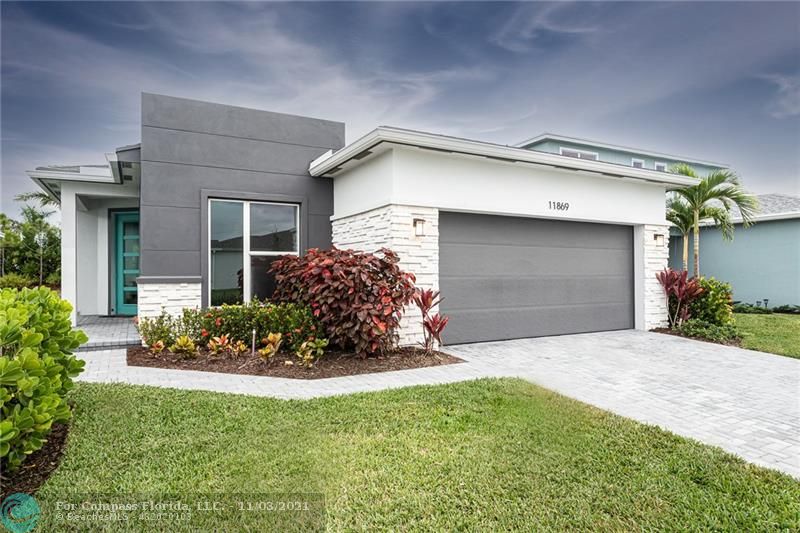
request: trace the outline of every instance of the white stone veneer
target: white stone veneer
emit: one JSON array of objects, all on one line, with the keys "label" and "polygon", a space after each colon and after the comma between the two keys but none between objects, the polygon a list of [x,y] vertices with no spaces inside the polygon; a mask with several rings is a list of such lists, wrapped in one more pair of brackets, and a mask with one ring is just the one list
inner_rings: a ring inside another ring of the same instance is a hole
[{"label": "white stone veneer", "polygon": [[[338,248],[374,252],[383,247],[390,248],[400,256],[400,266],[404,271],[413,273],[416,277],[418,288],[438,288],[439,255],[438,246],[438,210],[434,208],[397,205],[388,205],[376,209],[332,221],[332,242]],[[417,344],[423,340],[420,310],[413,304],[406,308],[399,333],[401,345]],[[424,220],[424,236],[415,236],[414,219]]]},{"label": "white stone veneer", "polygon": [[158,316],[163,310],[172,315],[179,315],[184,308],[201,308],[201,282],[173,282],[167,283],[159,282],[157,283],[139,283],[138,288],[138,314],[139,318]]},{"label": "white stone veneer", "polygon": [[[667,315],[667,306],[664,292],[655,275],[667,267],[669,255],[669,226],[645,225],[642,232],[644,241],[643,243],[644,259],[643,279],[644,295],[637,295],[637,298],[644,298],[644,329],[648,330],[653,328],[666,326],[668,322]],[[664,238],[663,245],[659,245],[655,237],[662,234]]]}]

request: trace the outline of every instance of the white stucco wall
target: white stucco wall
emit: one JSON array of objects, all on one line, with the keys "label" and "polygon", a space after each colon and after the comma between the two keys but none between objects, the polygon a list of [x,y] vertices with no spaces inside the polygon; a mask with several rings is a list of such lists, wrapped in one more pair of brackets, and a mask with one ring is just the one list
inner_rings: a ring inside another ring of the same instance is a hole
[{"label": "white stucco wall", "polygon": [[[395,147],[351,169],[342,171],[334,176],[334,219],[350,216],[388,204],[421,206],[447,210],[623,224],[665,224],[665,185],[527,164],[505,162],[478,157],[443,153],[407,147]],[[549,202],[568,202],[570,207],[566,212],[549,208]]]}]

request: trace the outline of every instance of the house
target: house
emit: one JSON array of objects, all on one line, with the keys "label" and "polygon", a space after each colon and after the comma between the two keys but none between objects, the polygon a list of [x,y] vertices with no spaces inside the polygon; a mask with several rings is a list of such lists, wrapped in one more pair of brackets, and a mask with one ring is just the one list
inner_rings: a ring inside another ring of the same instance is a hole
[{"label": "house", "polygon": [[[270,295],[273,283],[266,271],[275,257],[333,245],[371,251],[387,246],[400,253],[402,267],[416,274],[419,286],[439,288],[445,297],[440,310],[452,317],[444,341],[454,343],[632,328],[647,329],[665,324],[665,300],[654,274],[667,266],[669,231],[663,203],[667,190],[696,183],[695,179],[641,166],[594,158],[549,152],[534,140],[516,147],[383,126],[346,145],[342,123],[151,94],[142,94],[141,144],[122,147],[106,155],[108,167],[41,167],[28,173],[42,188],[62,203],[62,291],[81,315],[152,315]],[[406,316],[401,340],[412,343],[419,335],[418,317]]]},{"label": "house", "polygon": [[[755,225],[743,229],[741,216],[735,206],[730,212],[735,225],[733,241],[724,240],[719,229],[710,224],[702,225],[700,233],[700,253],[701,273],[728,282],[732,285],[734,299],[748,303],[767,302],[769,306],[800,305],[800,197],[783,194],[758,194],[759,210],[754,219]],[[674,234],[670,240],[670,266],[674,269],[682,269],[682,235]],[[693,237],[689,236],[689,251],[693,250]],[[693,265],[690,260],[689,271],[693,275]]]}]

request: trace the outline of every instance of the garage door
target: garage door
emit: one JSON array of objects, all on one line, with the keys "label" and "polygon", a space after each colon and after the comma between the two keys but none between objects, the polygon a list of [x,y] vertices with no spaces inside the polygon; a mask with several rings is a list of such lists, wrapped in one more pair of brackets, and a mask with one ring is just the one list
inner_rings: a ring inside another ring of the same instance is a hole
[{"label": "garage door", "polygon": [[452,344],[632,328],[634,318],[633,276],[633,228],[628,226],[471,214],[440,212],[440,287],[444,299],[440,310],[451,317],[443,338],[444,343]]}]

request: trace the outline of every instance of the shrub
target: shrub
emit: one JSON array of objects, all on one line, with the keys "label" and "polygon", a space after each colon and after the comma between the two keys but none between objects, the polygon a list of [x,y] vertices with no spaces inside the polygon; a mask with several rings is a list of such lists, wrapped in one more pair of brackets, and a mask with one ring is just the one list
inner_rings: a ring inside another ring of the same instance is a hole
[{"label": "shrub", "polygon": [[279,333],[270,333],[262,342],[265,346],[257,351],[261,358],[267,361],[271,360],[279,350],[282,343],[282,335]]},{"label": "shrub", "polygon": [[0,289],[10,288],[11,289],[21,289],[33,286],[35,283],[32,279],[22,275],[14,273],[8,273],[0,278]]},{"label": "shrub", "polygon": [[702,293],[699,296],[689,303],[689,315],[693,318],[717,325],[725,325],[733,323],[732,290],[730,284],[712,278],[706,278],[700,277],[697,282],[702,289]]},{"label": "shrub", "polygon": [[54,271],[47,275],[45,279],[45,284],[51,287],[59,287],[61,283],[61,278],[60,271]]},{"label": "shrub", "polygon": [[169,347],[169,350],[174,353],[183,355],[187,357],[194,357],[197,353],[197,349],[196,345],[192,339],[185,335],[182,335],[177,338],[174,344]]},{"label": "shrub", "polygon": [[423,348],[428,355],[433,352],[435,342],[441,344],[441,334],[449,321],[449,317],[438,314],[430,315],[432,309],[441,303],[440,292],[429,289],[418,289],[415,294],[414,301],[421,311],[424,337]]},{"label": "shrub", "polygon": [[668,316],[670,328],[675,328],[679,326],[690,317],[689,306],[703,291],[698,282],[695,278],[689,279],[687,271],[675,271],[668,268],[663,271],[656,274],[657,279],[664,289],[668,308]]},{"label": "shrub", "polygon": [[796,314],[800,314],[800,305],[783,305],[772,308],[772,311],[776,313]]},{"label": "shrub", "polygon": [[729,343],[740,339],[740,334],[736,327],[732,324],[718,325],[697,319],[689,319],[679,326],[678,331],[684,336],[703,339],[719,343]]},{"label": "shrub", "polygon": [[0,292],[0,415],[0,472],[16,470],[27,456],[43,446],[54,422],[65,422],[71,418],[71,412],[66,401],[66,395],[73,387],[72,379],[82,372],[85,363],[73,356],[73,351],[88,340],[84,332],[72,329],[70,317],[72,306],[47,287],[20,290],[4,289]]},{"label": "shrub", "polygon": [[732,309],[734,313],[753,314],[770,314],[774,311],[766,307],[755,306],[750,304],[744,303],[735,303]]},{"label": "shrub", "polygon": [[174,318],[163,310],[159,316],[150,318],[141,318],[136,321],[136,327],[145,345],[152,347],[160,342],[165,346],[170,346],[174,344],[177,338]]},{"label": "shrub", "polygon": [[304,257],[286,256],[273,262],[271,271],[275,274],[277,286],[272,299],[283,302],[293,302],[308,305],[312,308],[314,316],[318,317],[328,338],[343,349],[352,348],[357,353],[364,356],[391,349],[397,343],[397,333],[404,306],[410,302],[414,293],[414,274],[403,272],[398,266],[399,258],[393,251],[383,248],[376,254],[333,248],[326,251],[311,248]]},{"label": "shrub", "polygon": [[270,333],[279,333],[287,348],[294,352],[304,341],[320,337],[321,326],[308,306],[290,303],[277,304],[254,301],[248,304],[238,305],[226,305],[206,310],[202,316],[200,336],[204,338],[227,335],[232,342],[242,341],[249,346],[252,341],[253,330],[256,329],[256,340],[264,344]]},{"label": "shrub", "polygon": [[300,360],[301,365],[307,368],[311,368],[315,362],[321,358],[324,354],[324,350],[328,344],[328,340],[324,339],[304,341],[296,351],[296,355]]}]

